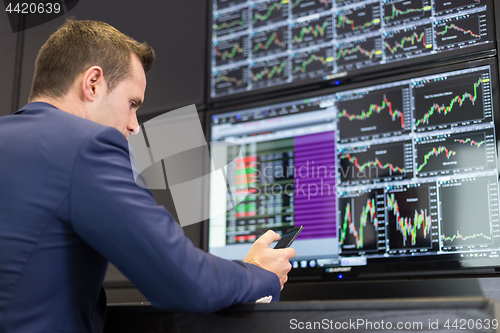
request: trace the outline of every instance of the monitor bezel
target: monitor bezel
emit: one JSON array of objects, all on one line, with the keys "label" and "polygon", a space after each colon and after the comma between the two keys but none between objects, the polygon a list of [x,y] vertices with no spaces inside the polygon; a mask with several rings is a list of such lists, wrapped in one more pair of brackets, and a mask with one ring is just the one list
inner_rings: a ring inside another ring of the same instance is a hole
[{"label": "monitor bezel", "polygon": [[[497,273],[500,269],[500,258],[494,259],[475,259],[472,265],[462,265],[459,254],[448,254],[445,258],[433,256],[410,257],[375,258],[371,258],[366,266],[353,266],[349,272],[326,272],[324,268],[317,268],[293,269],[289,274],[290,281],[344,281],[349,280],[356,281],[405,278],[411,277],[424,278],[431,278],[456,276],[486,276]],[[310,92],[263,101],[258,101],[246,104],[207,111],[205,121],[207,142],[211,141],[211,120],[212,116],[240,110],[246,110],[263,106],[321,96],[358,88],[409,79],[413,77],[419,77],[487,65],[491,65],[491,82],[494,125],[495,131],[498,135],[500,127],[500,108],[498,104],[500,100],[499,85],[499,67],[496,56],[483,59],[457,63],[449,63],[445,66],[405,73],[392,77],[378,78],[349,85],[332,87],[314,92]],[[202,249],[209,252],[209,221],[205,220],[203,226]],[[498,157],[498,144],[500,140],[497,136],[496,153]]]},{"label": "monitor bezel", "polygon": [[[206,90],[207,104],[211,107],[222,107],[240,102],[250,103],[254,100],[262,100],[287,95],[288,91],[292,90],[298,93],[306,91],[321,89],[329,87],[337,82],[343,84],[362,81],[378,77],[397,75],[402,72],[406,72],[408,67],[421,66],[431,67],[436,66],[442,66],[454,62],[460,62],[469,57],[483,57],[487,55],[492,55],[496,53],[496,30],[494,20],[494,16],[495,8],[493,0],[485,0],[487,8],[486,13],[487,17],[488,31],[492,34],[491,42],[467,47],[436,54],[425,56],[384,64],[380,64],[353,70],[347,73],[346,75],[325,80],[323,77],[319,77],[297,81],[275,86],[246,91],[215,97],[211,97],[212,81],[212,18],[213,0],[210,0],[208,19],[207,61],[206,78]],[[340,73],[332,73],[333,77]]]}]

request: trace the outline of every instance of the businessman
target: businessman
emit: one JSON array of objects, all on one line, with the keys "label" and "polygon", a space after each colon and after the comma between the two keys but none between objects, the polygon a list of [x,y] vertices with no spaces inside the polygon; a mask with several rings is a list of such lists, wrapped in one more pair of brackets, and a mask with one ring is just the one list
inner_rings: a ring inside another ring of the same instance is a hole
[{"label": "businessman", "polygon": [[150,192],[135,185],[130,163],[127,139],[138,126],[136,110],[143,103],[147,73],[152,67],[154,52],[148,45],[139,43],[103,22],[68,20],[43,46],[38,55],[29,103],[13,115],[0,118],[0,332],[101,332],[104,324],[106,302],[102,284],[109,261],[115,264],[155,306],[163,309],[196,312],[212,312],[239,302],[251,302],[268,295],[277,301],[291,267],[289,261],[296,253],[293,249],[275,250],[268,245],[280,237],[270,230],[256,241],[243,261],[228,261],[208,254],[194,247],[168,212],[156,204]]}]

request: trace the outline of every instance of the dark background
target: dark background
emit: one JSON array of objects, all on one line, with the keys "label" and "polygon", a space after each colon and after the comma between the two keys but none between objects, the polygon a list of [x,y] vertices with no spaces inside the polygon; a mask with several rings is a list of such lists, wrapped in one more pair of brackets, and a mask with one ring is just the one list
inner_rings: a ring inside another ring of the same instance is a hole
[{"label": "dark background", "polygon": [[[145,41],[155,49],[157,57],[154,67],[148,77],[145,103],[138,112],[139,122],[144,122],[155,116],[174,109],[195,103],[202,122],[207,108],[206,100],[207,66],[210,8],[210,0],[149,0],[143,1],[127,0],[115,1],[81,0],[76,7],[67,14],[51,22],[17,33],[13,34],[2,4],[0,16],[0,99],[3,103],[0,109],[0,116],[9,115],[27,103],[34,69],[34,64],[38,50],[52,33],[63,23],[66,17],[72,16],[78,19],[87,19],[105,21],[138,41]],[[105,282],[109,302],[147,301],[114,266],[110,266]],[[323,284],[313,283],[300,291],[307,290],[306,298],[338,297],[343,291],[349,291],[355,286],[350,283],[337,284],[333,287],[337,290],[326,294]],[[169,190],[153,190],[153,194],[158,203],[164,206],[176,216]],[[473,282],[480,285],[495,297],[500,298],[497,278],[483,278]],[[199,223],[184,228],[185,233],[197,247],[201,247],[202,229]],[[367,283],[356,286],[358,296],[369,297],[365,292],[378,286]],[[403,287],[388,281],[388,288],[394,290],[395,296],[405,297]],[[496,22],[497,39],[500,34],[500,23]],[[425,281],[418,286],[425,290],[429,285]],[[495,16],[500,18],[500,11],[497,3]],[[287,287],[293,295],[296,287],[291,285]],[[373,297],[379,297],[383,291],[371,293]],[[450,291],[468,288],[464,286]]]},{"label": "dark background", "polygon": [[[202,121],[205,109],[205,86],[206,70],[208,1],[200,0],[153,0],[139,1],[127,0],[115,1],[81,0],[76,7],[65,15],[47,23],[13,34],[2,3],[0,17],[0,99],[3,103],[0,109],[0,116],[10,114],[27,104],[34,72],[34,64],[38,51],[52,33],[69,18],[105,21],[122,32],[141,42],[145,41],[154,48],[157,56],[153,69],[147,76],[147,87],[144,104],[138,111],[138,118],[141,123],[157,115],[186,105],[195,104]],[[147,301],[116,268],[111,265],[105,281],[109,302]],[[169,190],[152,190],[153,194],[158,204],[163,205],[176,217],[176,213]],[[185,233],[197,247],[201,247],[201,223],[184,227]]]}]

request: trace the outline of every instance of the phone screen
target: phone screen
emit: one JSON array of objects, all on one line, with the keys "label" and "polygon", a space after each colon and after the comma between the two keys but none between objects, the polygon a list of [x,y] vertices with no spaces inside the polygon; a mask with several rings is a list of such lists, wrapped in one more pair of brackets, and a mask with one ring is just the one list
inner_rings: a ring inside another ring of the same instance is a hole
[{"label": "phone screen", "polygon": [[303,228],[303,226],[300,226],[286,231],[278,242],[274,248],[276,249],[281,248],[285,248],[290,246],[296,238]]}]

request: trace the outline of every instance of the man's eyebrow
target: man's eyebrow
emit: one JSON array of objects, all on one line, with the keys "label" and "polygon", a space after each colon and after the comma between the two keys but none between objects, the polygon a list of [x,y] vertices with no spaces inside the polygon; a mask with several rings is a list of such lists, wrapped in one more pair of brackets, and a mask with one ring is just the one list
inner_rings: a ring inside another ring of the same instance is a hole
[{"label": "man's eyebrow", "polygon": [[142,99],[138,98],[136,99],[134,99],[134,101],[136,104],[137,108],[139,108],[143,103]]}]

